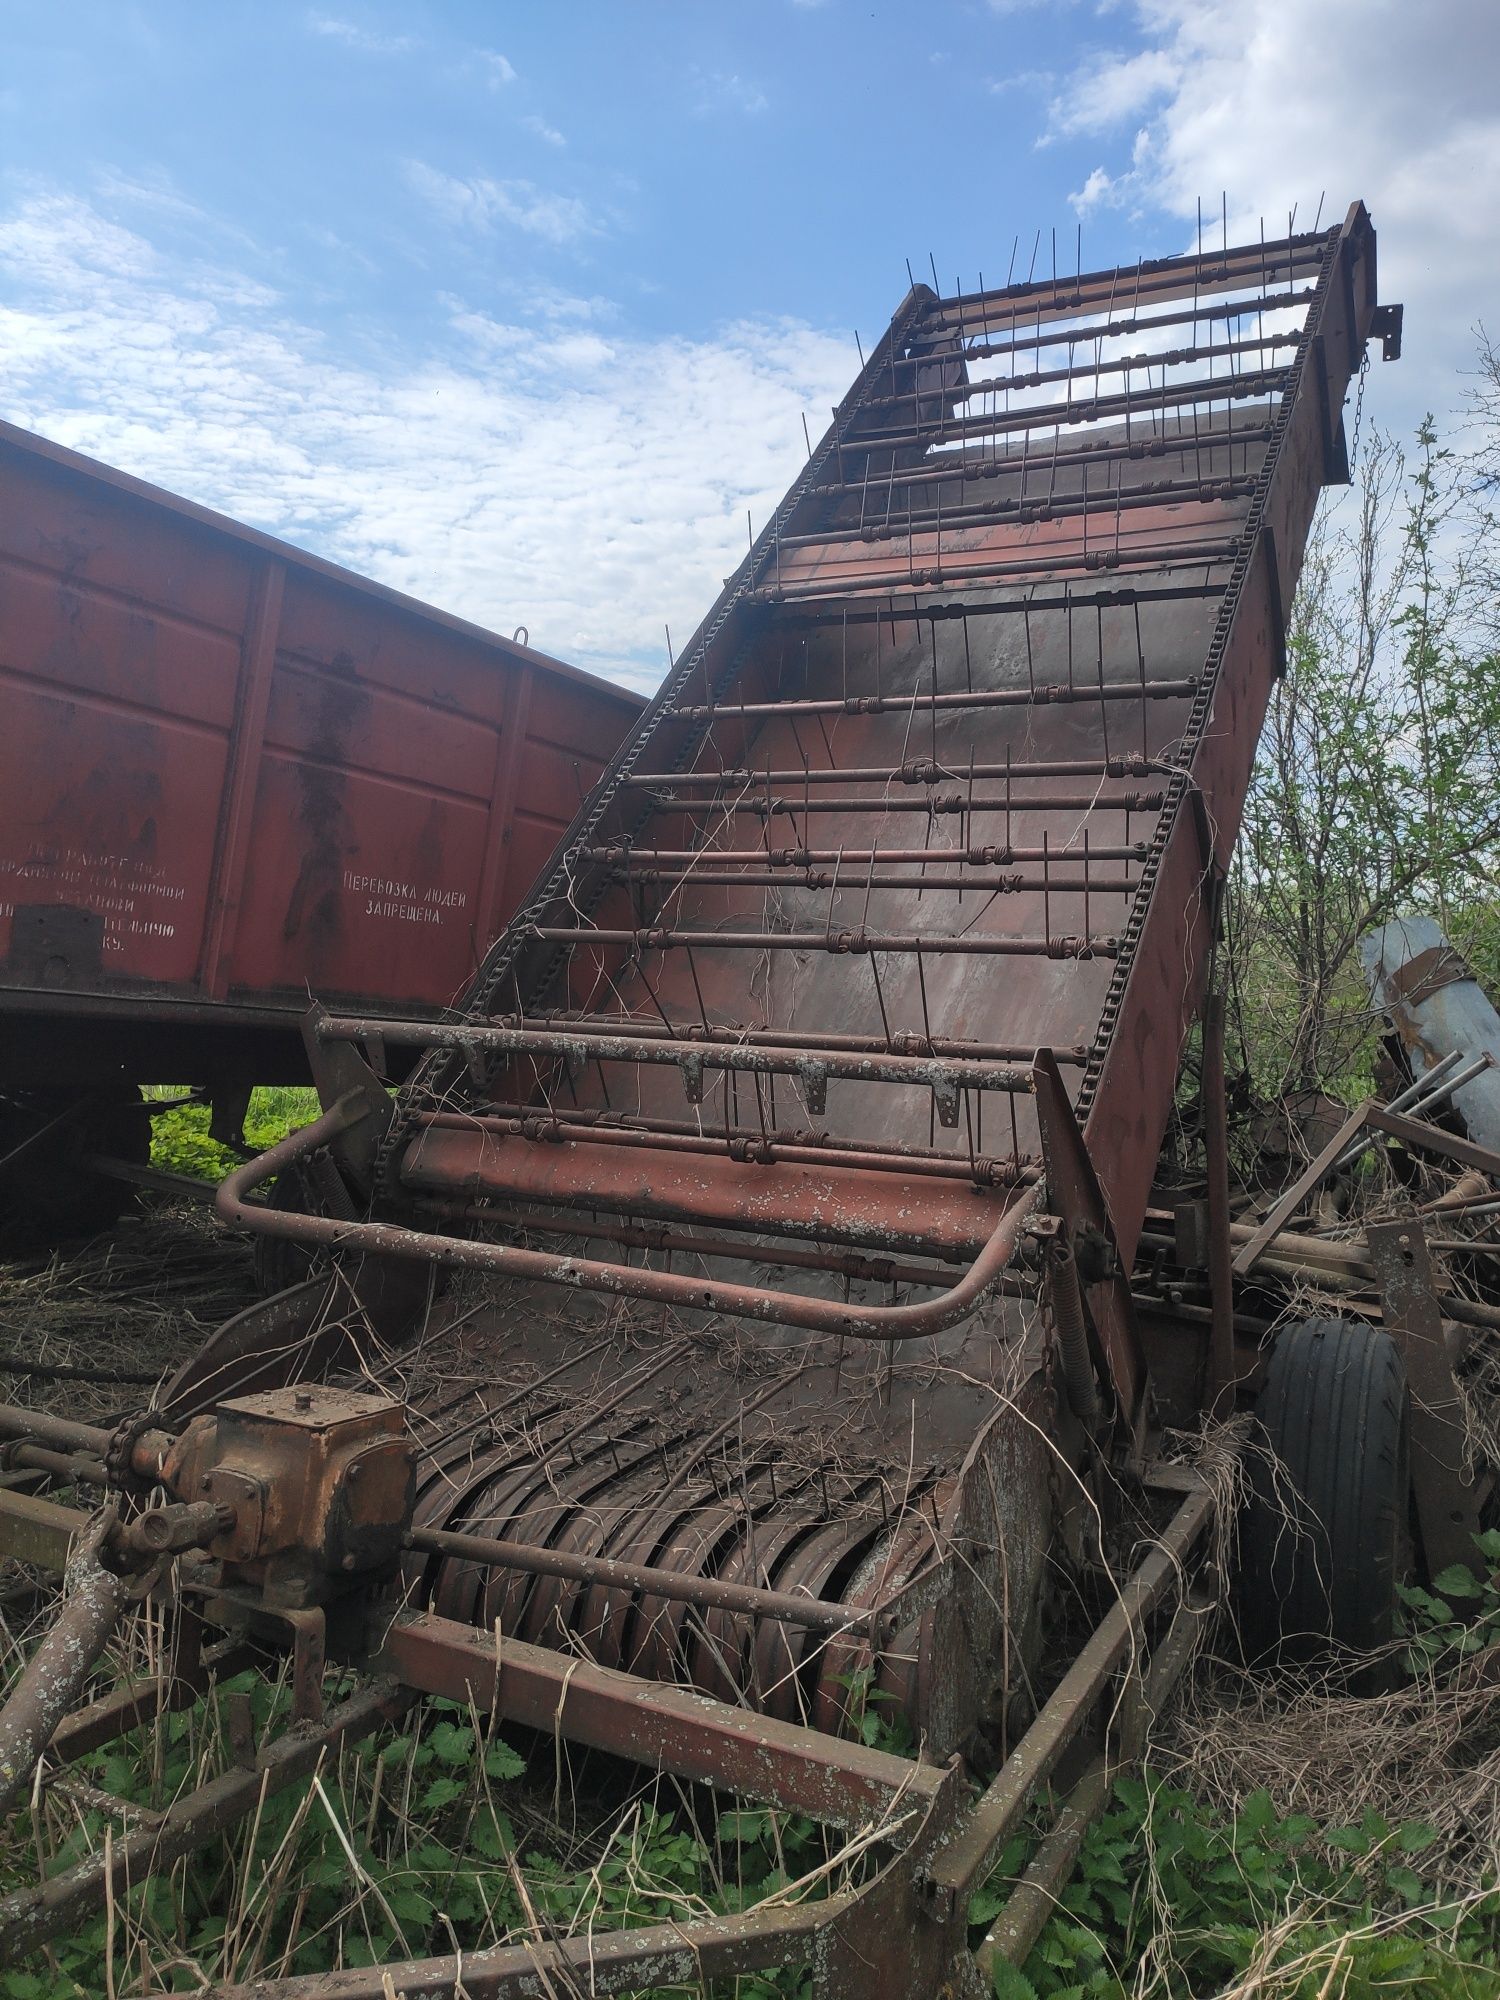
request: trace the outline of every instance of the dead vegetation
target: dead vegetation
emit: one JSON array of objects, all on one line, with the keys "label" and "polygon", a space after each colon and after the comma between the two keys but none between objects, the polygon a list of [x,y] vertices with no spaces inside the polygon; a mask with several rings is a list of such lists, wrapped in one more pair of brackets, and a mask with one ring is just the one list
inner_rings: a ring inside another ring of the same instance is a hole
[{"label": "dead vegetation", "polygon": [[95,1241],[40,1257],[0,1261],[0,1398],[59,1408],[83,1420],[96,1422],[148,1400],[148,1391],[229,1317],[255,1301],[248,1246],[225,1235],[204,1205],[182,1202],[144,1209]]}]

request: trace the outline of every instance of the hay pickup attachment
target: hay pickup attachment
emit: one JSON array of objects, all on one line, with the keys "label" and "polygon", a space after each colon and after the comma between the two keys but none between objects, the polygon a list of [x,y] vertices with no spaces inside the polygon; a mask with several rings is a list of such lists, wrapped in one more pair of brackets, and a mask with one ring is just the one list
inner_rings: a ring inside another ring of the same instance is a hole
[{"label": "hay pickup attachment", "polygon": [[[1328,231],[951,298],[914,287],[796,480],[456,1008],[440,1024],[312,1015],[306,1031],[324,1115],[224,1184],[220,1214],[328,1263],[212,1340],[132,1437],[61,1435],[6,1413],[19,1454],[87,1453],[222,1514],[193,1526],[208,1561],[186,1566],[182,1688],[200,1685],[199,1615],[292,1643],[305,1725],[261,1754],[269,1785],[292,1781],[335,1734],[369,1726],[417,1690],[444,1693],[664,1771],[876,1834],[878,1864],[829,1894],[671,1930],[551,1940],[256,1989],[341,1995],[629,1991],[801,1964],[827,1993],[978,1991],[989,1960],[1025,1953],[1120,1760],[1132,1757],[1221,1594],[1212,1483],[1161,1454],[1162,1419],[1192,1421],[1254,1361],[1236,1352],[1224,1189],[1211,1185],[1213,1308],[1169,1331],[1138,1316],[1130,1278],[1187,1033],[1206,1004],[1217,908],[1318,489],[1349,476],[1341,408],[1372,331],[1396,344],[1394,309],[1376,307],[1374,231],[1362,206]],[[968,1899],[1047,1782],[1061,1816],[993,1930],[970,1936]],[[84,1885],[0,1904],[0,1941],[32,1944],[77,1912]],[[324,1647],[391,1677],[335,1715],[319,1714]],[[187,1800],[129,1864],[162,1866],[206,1824]],[[910,1729],[916,1760],[865,1747],[856,1727],[871,1700]],[[381,1081],[396,1047],[419,1057],[394,1098]]]}]

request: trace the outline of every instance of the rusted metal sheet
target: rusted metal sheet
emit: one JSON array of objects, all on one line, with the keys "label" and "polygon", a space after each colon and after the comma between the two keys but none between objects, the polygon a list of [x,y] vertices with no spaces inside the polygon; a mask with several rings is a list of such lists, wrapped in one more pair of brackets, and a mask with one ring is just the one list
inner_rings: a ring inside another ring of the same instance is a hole
[{"label": "rusted metal sheet", "polygon": [[[1436,1081],[1438,1066],[1455,1051],[1467,1059],[1486,1053],[1500,1065],[1500,1016],[1460,954],[1451,947],[1434,920],[1417,915],[1396,919],[1365,936],[1359,952],[1376,1004],[1385,1009],[1416,1079]],[[1500,1143],[1500,1067],[1488,1067],[1455,1091],[1452,1101],[1470,1138],[1491,1148]]]},{"label": "rusted metal sheet", "polygon": [[[403,1011],[439,1009],[467,984],[492,938],[642,706],[637,697],[15,428],[0,423],[0,708],[8,775],[0,801],[0,998],[15,1081],[40,1081],[37,1023],[114,1020],[140,1034],[146,1017],[117,1009],[152,1001],[163,1026],[208,1023],[244,1036],[258,1028],[275,1068],[298,1080],[292,1028],[309,992]],[[98,1033],[99,1068],[118,1075],[118,1037]],[[68,1043],[76,1074],[89,1046],[81,1034]]]}]

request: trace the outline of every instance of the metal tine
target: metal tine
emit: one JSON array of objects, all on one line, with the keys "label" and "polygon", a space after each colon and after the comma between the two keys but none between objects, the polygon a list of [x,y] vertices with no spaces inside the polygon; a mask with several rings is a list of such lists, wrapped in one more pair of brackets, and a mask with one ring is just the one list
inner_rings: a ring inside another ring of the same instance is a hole
[{"label": "metal tine", "polygon": [[834,911],[838,889],[839,878],[842,862],[842,849],[839,850],[839,858],[835,861],[829,892],[828,912],[825,927],[825,937],[829,948],[832,949]]},{"label": "metal tine", "polygon": [[879,967],[880,963],[878,954],[870,954],[870,963],[877,1004],[879,1010],[885,1042],[888,1050],[893,1049],[893,1038],[885,1001]]},{"label": "metal tine", "polygon": [[686,950],[686,958],[694,990],[698,1002],[700,1024],[706,1031],[708,1027],[707,1009],[696,969],[696,964],[690,945]]},{"label": "metal tine", "polygon": [[[876,857],[879,849],[876,845],[871,846],[865,896],[860,927],[862,932],[868,932],[870,904],[875,880]],[[843,859],[843,849],[840,847],[835,865],[835,880]]]},{"label": "metal tine", "polygon": [[1149,741],[1147,707],[1147,677],[1139,605],[1133,606],[1135,634],[1138,658],[1142,732],[1142,757],[1149,755]]},{"label": "metal tine", "polygon": [[1096,606],[1096,634],[1098,653],[1098,687],[1101,724],[1102,744],[1106,767],[1110,760],[1109,729],[1109,706],[1105,690],[1103,628],[1103,608]]}]

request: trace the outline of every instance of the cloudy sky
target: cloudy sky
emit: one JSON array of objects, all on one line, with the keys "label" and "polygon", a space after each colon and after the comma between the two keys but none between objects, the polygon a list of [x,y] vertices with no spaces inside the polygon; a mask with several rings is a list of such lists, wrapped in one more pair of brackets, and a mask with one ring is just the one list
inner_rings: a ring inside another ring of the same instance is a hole
[{"label": "cloudy sky", "polygon": [[1063,263],[1094,267],[1182,249],[1227,206],[1231,236],[1337,219],[1363,197],[1379,228],[1382,295],[1407,303],[1406,360],[1371,377],[1368,409],[1393,429],[1460,403],[1477,321],[1500,333],[1500,12],[1495,0],[769,0],[332,1],[311,7],[272,0],[0,0],[0,414],[478,620],[645,688],[664,667],[664,625],[681,644],[803,457],[803,413],[815,436],[856,369],[855,328],[869,347],[916,274],[970,285]]}]

